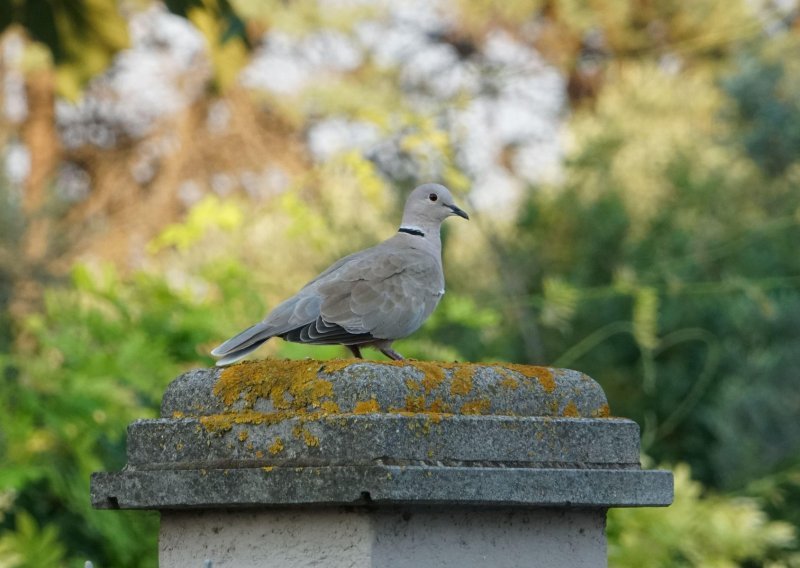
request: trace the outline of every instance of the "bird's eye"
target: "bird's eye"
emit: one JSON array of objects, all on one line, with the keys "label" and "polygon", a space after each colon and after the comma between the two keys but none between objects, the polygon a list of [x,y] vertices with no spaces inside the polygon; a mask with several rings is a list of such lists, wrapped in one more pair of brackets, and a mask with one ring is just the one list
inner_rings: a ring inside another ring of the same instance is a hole
[{"label": "bird's eye", "polygon": [[436,202],[438,199],[438,195],[435,193],[431,193],[429,196],[429,200],[433,202]]}]

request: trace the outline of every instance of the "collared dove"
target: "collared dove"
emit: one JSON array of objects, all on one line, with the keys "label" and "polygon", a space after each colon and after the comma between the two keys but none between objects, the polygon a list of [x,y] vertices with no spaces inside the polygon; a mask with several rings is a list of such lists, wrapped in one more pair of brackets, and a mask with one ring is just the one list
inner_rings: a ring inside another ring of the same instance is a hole
[{"label": "collared dove", "polygon": [[455,205],[448,189],[440,184],[424,184],[413,190],[407,200],[398,233],[378,245],[342,258],[304,286],[298,293],[277,306],[264,319],[215,348],[211,354],[218,359],[217,366],[228,365],[246,356],[272,337],[279,337],[288,341],[319,345],[341,344],[349,348],[355,357],[361,358],[360,347],[374,347],[393,360],[403,360],[402,356],[391,348],[392,342],[415,332],[432,313],[445,291],[441,255],[440,226],[447,217],[456,215],[468,220],[468,214]]}]

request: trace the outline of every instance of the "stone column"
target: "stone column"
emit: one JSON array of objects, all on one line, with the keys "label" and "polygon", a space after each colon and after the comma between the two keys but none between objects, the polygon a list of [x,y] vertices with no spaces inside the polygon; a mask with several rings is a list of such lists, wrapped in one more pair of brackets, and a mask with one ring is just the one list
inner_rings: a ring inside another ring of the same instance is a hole
[{"label": "stone column", "polygon": [[296,361],[264,360],[225,368],[191,371],[177,378],[165,392],[160,419],[136,421],[128,429],[128,466],[121,472],[93,474],[92,505],[107,509],[155,509],[161,511],[160,564],[163,568],[198,567],[210,559],[214,567],[409,567],[594,567],[606,565],[605,515],[608,507],[665,506],[672,502],[672,473],[639,468],[639,427],[632,421],[611,416],[605,395],[596,381],[577,371],[506,364],[452,364],[428,362]]}]

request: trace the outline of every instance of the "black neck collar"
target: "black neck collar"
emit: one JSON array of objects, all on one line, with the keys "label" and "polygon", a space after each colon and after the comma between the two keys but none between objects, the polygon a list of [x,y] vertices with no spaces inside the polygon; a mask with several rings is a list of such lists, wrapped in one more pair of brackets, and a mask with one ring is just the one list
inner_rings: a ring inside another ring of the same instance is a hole
[{"label": "black neck collar", "polygon": [[425,237],[425,233],[421,230],[416,228],[402,227],[398,230],[398,232],[405,233],[411,235],[423,237]]}]

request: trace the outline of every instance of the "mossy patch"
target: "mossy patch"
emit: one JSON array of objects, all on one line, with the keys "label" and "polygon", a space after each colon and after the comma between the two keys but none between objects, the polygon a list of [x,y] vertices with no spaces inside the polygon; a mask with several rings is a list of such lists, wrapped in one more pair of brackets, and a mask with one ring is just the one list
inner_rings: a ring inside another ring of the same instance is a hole
[{"label": "mossy patch", "polygon": [[410,396],[406,397],[406,403],[405,410],[409,412],[423,412],[425,409],[425,397],[421,395],[419,396]]},{"label": "mossy patch", "polygon": [[546,367],[523,365],[511,363],[498,363],[491,366],[512,370],[528,378],[536,379],[546,392],[550,393],[554,391],[556,387],[556,381],[552,370]]},{"label": "mossy patch", "polygon": [[579,417],[580,413],[577,407],[573,401],[570,401],[565,407],[562,413],[563,417]]},{"label": "mossy patch", "polygon": [[244,409],[252,409],[257,399],[268,399],[276,410],[305,410],[318,408],[333,395],[332,385],[329,381],[319,377],[319,372],[324,367],[320,362],[308,360],[263,360],[245,362],[225,368],[221,373],[213,391],[214,395],[220,399],[226,407],[231,407],[238,401],[242,401]]},{"label": "mossy patch", "polygon": [[425,362],[418,361],[411,364],[412,366],[423,372],[422,386],[426,394],[430,394],[442,384],[446,377],[445,369],[439,363]]},{"label": "mossy patch", "polygon": [[308,429],[301,425],[296,425],[293,429],[292,433],[294,437],[300,439],[304,442],[307,447],[319,447],[319,438],[312,434]]},{"label": "mossy patch", "polygon": [[611,416],[609,404],[603,404],[592,412],[592,417],[599,418],[607,418]]},{"label": "mossy patch", "polygon": [[[230,430],[235,424],[270,425],[292,418],[300,419],[299,436],[309,447],[320,443],[303,425],[308,422],[330,416],[384,412],[444,416],[454,414],[488,414],[492,408],[492,397],[475,397],[494,384],[505,390],[532,389],[530,397],[555,392],[557,384],[555,374],[549,368],[507,363],[476,364],[411,361],[372,362],[353,359],[339,359],[322,362],[313,360],[267,360],[246,362],[223,369],[212,391],[226,409],[221,413],[199,417],[201,424],[207,431],[219,433]],[[414,369],[417,377],[405,377],[404,383],[407,393],[403,404],[386,408],[374,397],[345,404],[336,398],[330,374],[344,370],[355,364]],[[561,400],[548,400],[552,415],[580,416],[580,412],[573,401],[562,408],[564,397],[555,397]],[[496,377],[480,375],[480,393],[476,390],[477,369],[491,368]],[[610,415],[606,404],[591,413],[596,418]],[[238,433],[241,442],[246,441],[247,432]],[[495,412],[507,413],[500,406]]]},{"label": "mossy patch", "polygon": [[451,396],[462,396],[468,394],[472,390],[473,382],[472,383],[473,369],[466,367],[461,367],[454,370],[451,380],[450,390]]},{"label": "mossy patch", "polygon": [[519,386],[519,380],[507,373],[508,372],[504,370],[500,373],[504,375],[504,376],[499,383],[499,385],[507,389],[516,390]]},{"label": "mossy patch", "polygon": [[283,442],[280,437],[276,437],[272,444],[269,446],[268,450],[272,455],[276,455],[284,450],[284,446]]},{"label": "mossy patch", "polygon": [[340,413],[340,409],[338,404],[332,401],[323,401],[320,405],[320,409],[325,413],[331,414],[335,414]]},{"label": "mossy patch", "polygon": [[223,413],[205,416],[201,416],[199,420],[203,427],[209,432],[222,433],[231,430],[234,424],[246,424],[253,425],[264,424],[268,425],[275,424],[292,416],[289,412],[264,413],[251,411]]},{"label": "mossy patch", "polygon": [[468,415],[480,415],[487,414],[491,406],[491,400],[484,398],[482,399],[476,399],[463,403],[460,410],[461,414]]},{"label": "mossy patch", "polygon": [[354,407],[353,414],[364,414],[375,413],[380,412],[380,406],[377,400],[373,398],[365,401],[357,401]]}]

